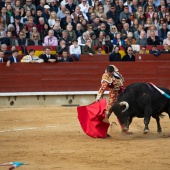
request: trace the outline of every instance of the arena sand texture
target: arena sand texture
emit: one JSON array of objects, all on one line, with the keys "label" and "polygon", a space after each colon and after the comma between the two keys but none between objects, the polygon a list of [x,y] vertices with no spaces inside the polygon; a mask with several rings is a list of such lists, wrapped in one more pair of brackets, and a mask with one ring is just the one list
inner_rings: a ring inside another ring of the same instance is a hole
[{"label": "arena sand texture", "polygon": [[[156,129],[156,122],[152,117],[150,125],[150,134],[146,135],[142,133],[144,127],[143,123],[143,119],[139,119],[135,118],[131,124],[130,129],[135,134],[131,135],[126,135],[121,133],[119,125],[113,123],[109,130],[109,132],[112,137],[104,139],[95,139],[88,136],[83,132],[78,121],[76,107],[46,107],[42,106],[37,108],[0,108],[1,121],[0,122],[0,163],[11,161],[19,161],[29,163],[29,165],[19,167],[18,170],[78,170],[156,170],[170,170],[170,121],[167,114],[161,121],[163,132],[163,134],[157,134]],[[116,122],[116,117],[112,114],[110,121]],[[0,170],[7,170],[9,167],[0,167]]]}]

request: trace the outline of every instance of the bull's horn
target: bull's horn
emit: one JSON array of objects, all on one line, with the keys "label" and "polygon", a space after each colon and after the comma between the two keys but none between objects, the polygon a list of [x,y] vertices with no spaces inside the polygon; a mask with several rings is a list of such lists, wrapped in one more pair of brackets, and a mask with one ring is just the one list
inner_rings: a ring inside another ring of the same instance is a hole
[{"label": "bull's horn", "polygon": [[127,107],[121,112],[125,112],[129,107],[129,104],[125,101],[119,103],[121,107],[122,106],[125,105]]}]

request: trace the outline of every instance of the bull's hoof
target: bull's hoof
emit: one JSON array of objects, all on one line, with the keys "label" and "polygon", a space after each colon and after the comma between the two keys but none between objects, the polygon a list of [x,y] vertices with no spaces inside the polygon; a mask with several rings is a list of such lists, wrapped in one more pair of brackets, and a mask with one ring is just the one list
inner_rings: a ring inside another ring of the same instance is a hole
[{"label": "bull's hoof", "polygon": [[143,134],[148,134],[149,133],[149,129],[145,129],[143,132]]}]

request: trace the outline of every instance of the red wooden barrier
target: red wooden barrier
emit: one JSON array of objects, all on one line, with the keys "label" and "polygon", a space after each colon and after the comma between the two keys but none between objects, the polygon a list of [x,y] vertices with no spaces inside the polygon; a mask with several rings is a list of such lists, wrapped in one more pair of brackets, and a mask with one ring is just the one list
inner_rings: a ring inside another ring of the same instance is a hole
[{"label": "red wooden barrier", "polygon": [[84,62],[62,63],[43,63],[39,64],[35,63],[14,63],[8,68],[5,63],[0,63],[0,92],[47,92],[56,91],[54,92],[63,91],[95,91],[99,90],[101,77],[105,69],[109,64],[113,64],[118,67],[120,72],[125,79],[125,86],[132,83],[137,82],[151,82],[159,86],[170,88],[170,71],[169,73],[170,65],[170,61],[141,62],[104,62]]}]

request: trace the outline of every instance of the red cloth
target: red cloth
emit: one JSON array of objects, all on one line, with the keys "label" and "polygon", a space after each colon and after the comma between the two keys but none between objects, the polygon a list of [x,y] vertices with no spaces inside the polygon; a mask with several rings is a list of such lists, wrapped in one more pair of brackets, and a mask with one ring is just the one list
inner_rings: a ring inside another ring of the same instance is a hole
[{"label": "red cloth", "polygon": [[84,132],[88,135],[95,138],[106,138],[107,136],[107,132],[109,125],[109,123],[103,122],[104,117],[105,119],[106,103],[106,99],[103,99],[99,101],[86,106],[81,106],[77,107],[78,117],[79,121]]}]

